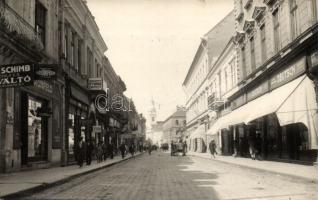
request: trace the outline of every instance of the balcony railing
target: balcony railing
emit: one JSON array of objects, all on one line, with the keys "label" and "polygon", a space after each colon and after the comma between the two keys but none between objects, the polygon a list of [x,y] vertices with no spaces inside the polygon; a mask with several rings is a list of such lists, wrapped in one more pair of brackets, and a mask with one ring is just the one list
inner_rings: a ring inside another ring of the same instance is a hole
[{"label": "balcony railing", "polygon": [[8,5],[2,0],[0,0],[0,29],[3,31],[7,32],[11,37],[16,39],[20,42],[32,48],[36,48],[36,50],[40,51],[44,49],[44,46],[41,40],[40,36],[36,31],[34,27],[30,24],[23,18],[12,8]]}]

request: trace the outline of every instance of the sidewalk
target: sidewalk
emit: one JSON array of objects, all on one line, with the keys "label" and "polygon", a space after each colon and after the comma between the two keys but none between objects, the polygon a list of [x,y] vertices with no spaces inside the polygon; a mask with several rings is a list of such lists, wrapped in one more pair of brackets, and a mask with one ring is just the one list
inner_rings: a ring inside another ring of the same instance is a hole
[{"label": "sidewalk", "polygon": [[[114,157],[114,160],[108,159],[104,162],[98,163],[94,160],[91,165],[87,166],[85,165],[80,169],[78,165],[74,165],[63,167],[56,167],[52,168],[35,170],[18,172],[5,174],[0,174],[0,197],[7,197],[21,193],[26,193],[32,191],[40,190],[47,187],[62,183],[79,176],[85,174],[105,168],[129,159],[131,158],[129,154],[124,160],[119,156]],[[135,156],[141,155],[141,153],[136,153]]]},{"label": "sidewalk", "polygon": [[280,162],[270,161],[262,161],[254,160],[247,158],[236,157],[230,156],[221,156],[217,155],[216,158],[211,158],[211,155],[208,153],[204,153],[188,152],[187,154],[190,156],[194,156],[218,161],[231,164],[254,169],[268,172],[282,175],[297,178],[303,179],[307,181],[314,182],[318,183],[318,167],[316,166],[311,166]]}]

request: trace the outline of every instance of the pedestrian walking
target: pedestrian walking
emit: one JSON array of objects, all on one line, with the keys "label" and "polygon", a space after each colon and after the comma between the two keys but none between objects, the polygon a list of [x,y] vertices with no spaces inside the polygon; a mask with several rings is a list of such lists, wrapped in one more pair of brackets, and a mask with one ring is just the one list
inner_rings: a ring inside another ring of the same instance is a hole
[{"label": "pedestrian walking", "polygon": [[77,160],[79,167],[82,167],[83,166],[84,158],[85,144],[82,137],[80,137],[77,147]]},{"label": "pedestrian walking", "polygon": [[211,154],[211,157],[215,158],[215,154],[217,154],[216,148],[216,144],[214,140],[215,139],[212,139],[209,145],[209,149]]},{"label": "pedestrian walking", "polygon": [[262,146],[262,139],[260,133],[257,133],[257,135],[255,141],[255,153],[256,159],[261,160]]},{"label": "pedestrian walking", "polygon": [[248,143],[249,147],[249,151],[250,157],[253,159],[251,160],[255,160],[255,154],[256,156],[255,151],[255,142],[253,138],[251,137],[249,137]]},{"label": "pedestrian walking", "polygon": [[108,145],[108,152],[110,159],[113,159],[114,155],[114,150],[113,145],[114,144],[110,143]]},{"label": "pedestrian walking", "polygon": [[97,157],[97,161],[98,163],[102,162],[103,158],[103,155],[102,142],[99,142],[97,146],[96,153]]},{"label": "pedestrian walking", "polygon": [[102,145],[103,157],[103,161],[106,161],[107,159],[108,150],[107,152],[107,146],[105,142],[104,141]]},{"label": "pedestrian walking", "polygon": [[187,144],[185,140],[183,143],[182,149],[183,153],[183,154],[181,155],[186,156],[187,148]]},{"label": "pedestrian walking", "polygon": [[94,146],[93,142],[89,139],[86,145],[86,165],[90,165],[92,160],[92,155],[94,151],[95,146]]},{"label": "pedestrian walking", "polygon": [[135,158],[134,156],[135,150],[135,145],[132,143],[129,148],[129,151],[132,157]]},{"label": "pedestrian walking", "polygon": [[173,156],[175,152],[175,148],[174,143],[175,142],[171,141],[171,156]]},{"label": "pedestrian walking", "polygon": [[126,145],[123,143],[122,142],[119,148],[121,153],[122,159],[126,158],[125,157],[126,149]]},{"label": "pedestrian walking", "polygon": [[151,155],[152,149],[152,145],[150,144],[148,144],[147,151],[148,149],[148,154]]}]

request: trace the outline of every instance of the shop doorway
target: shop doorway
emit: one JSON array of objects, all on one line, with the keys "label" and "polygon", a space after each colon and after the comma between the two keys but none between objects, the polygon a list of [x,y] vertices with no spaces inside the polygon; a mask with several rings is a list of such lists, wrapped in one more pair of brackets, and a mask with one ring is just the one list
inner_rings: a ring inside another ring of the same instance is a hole
[{"label": "shop doorway", "polygon": [[43,161],[47,161],[48,143],[47,145],[48,135],[48,118],[40,116],[39,110],[48,106],[48,102],[45,100],[32,95],[27,93],[22,93],[21,98],[21,164],[25,165],[31,162]]}]

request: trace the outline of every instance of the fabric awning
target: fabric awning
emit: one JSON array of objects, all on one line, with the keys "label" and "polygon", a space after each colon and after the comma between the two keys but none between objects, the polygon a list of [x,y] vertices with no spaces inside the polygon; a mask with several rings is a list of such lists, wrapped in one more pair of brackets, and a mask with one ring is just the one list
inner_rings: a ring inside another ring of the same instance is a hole
[{"label": "fabric awning", "polygon": [[194,131],[190,136],[189,139],[200,138],[206,137],[205,136],[205,125],[203,125],[205,124],[201,125],[196,129]]},{"label": "fabric awning", "polygon": [[243,123],[247,124],[252,121],[256,119],[272,113],[275,113],[284,102],[293,92],[297,87],[305,78],[306,74],[270,92],[263,95],[254,100],[249,102],[228,114],[218,119],[216,123],[212,126],[208,132],[208,134],[212,135],[217,133],[221,129],[229,128],[229,126]]},{"label": "fabric awning", "polygon": [[292,94],[288,96],[288,97],[276,112],[280,126],[284,126],[289,124],[298,123],[303,123],[307,127],[308,131],[309,140],[309,145],[310,149],[318,149],[318,108],[316,98],[315,86],[312,80],[306,77],[305,78]]}]

